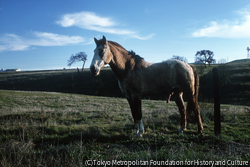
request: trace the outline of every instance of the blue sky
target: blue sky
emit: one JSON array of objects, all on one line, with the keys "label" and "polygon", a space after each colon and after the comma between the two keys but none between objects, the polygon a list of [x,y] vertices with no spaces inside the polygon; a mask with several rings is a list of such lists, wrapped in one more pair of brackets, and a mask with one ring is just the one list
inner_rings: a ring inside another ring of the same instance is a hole
[{"label": "blue sky", "polygon": [[[108,40],[116,41],[128,50],[133,50],[147,61],[152,62],[160,62],[168,59],[175,55],[186,57],[189,63],[194,62],[195,52],[206,49],[214,52],[216,60],[225,59],[229,61],[247,58],[247,53],[246,48],[250,46],[250,0],[180,0],[176,1],[170,0],[105,0],[26,0],[0,0],[0,68],[6,69],[13,68],[19,68],[22,70],[39,70],[68,68],[67,61],[71,55],[80,52],[85,52],[88,57],[85,67],[89,67],[94,53],[95,45],[93,38],[101,38],[104,34]],[[72,67],[81,67],[82,63],[72,64]]]}]

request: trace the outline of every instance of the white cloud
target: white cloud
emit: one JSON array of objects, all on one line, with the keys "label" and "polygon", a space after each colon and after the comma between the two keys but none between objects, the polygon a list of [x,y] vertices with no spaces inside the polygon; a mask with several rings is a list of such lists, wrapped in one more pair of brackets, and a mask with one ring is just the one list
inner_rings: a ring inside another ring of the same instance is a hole
[{"label": "white cloud", "polygon": [[81,13],[68,14],[64,15],[60,21],[58,21],[56,22],[64,27],[75,26],[77,26],[82,28],[86,28],[86,29],[90,28],[97,26],[103,27],[107,27],[114,26],[115,24],[110,18],[100,17],[95,14],[96,13],[90,12],[79,12]]},{"label": "white cloud", "polygon": [[140,37],[136,32],[129,30],[122,29],[116,28],[114,27],[118,24],[110,18],[106,17],[103,17],[99,16],[92,12],[88,12],[84,11],[82,12],[71,14],[67,14],[63,15],[61,19],[59,21],[55,22],[63,27],[67,27],[74,26],[79,27],[83,29],[91,30],[100,32],[107,33],[122,35],[128,35],[131,37],[143,40],[147,40],[149,36],[150,38],[155,34],[152,34],[146,37]]},{"label": "white cloud", "polygon": [[51,33],[43,32],[35,32],[34,35],[40,40],[35,40],[34,43],[35,45],[40,46],[61,46],[69,44],[76,44],[84,41],[84,39],[82,37],[78,36],[72,36],[60,35]]},{"label": "white cloud", "polygon": [[250,13],[245,10],[243,11],[236,12],[241,15],[241,18],[235,21],[231,21],[225,20],[227,21],[222,21],[222,23],[214,21],[210,22],[210,25],[207,27],[200,29],[196,31],[191,35],[194,37],[209,37],[228,38],[250,38]]},{"label": "white cloud", "polygon": [[151,38],[156,34],[151,34],[149,35],[144,37],[136,36],[138,35],[133,35],[132,37],[142,40],[146,40]]},{"label": "white cloud", "polygon": [[13,34],[6,34],[0,37],[0,51],[21,51],[25,50],[30,49],[31,46],[62,46],[70,44],[75,44],[80,43],[85,41],[82,37],[78,36],[68,36],[51,33],[43,32],[32,32],[31,34],[31,38],[27,38],[23,37]]},{"label": "white cloud", "polygon": [[29,44],[25,43],[21,37],[14,34],[6,34],[0,38],[0,51],[10,50],[14,51],[21,50],[26,50],[29,46]]}]

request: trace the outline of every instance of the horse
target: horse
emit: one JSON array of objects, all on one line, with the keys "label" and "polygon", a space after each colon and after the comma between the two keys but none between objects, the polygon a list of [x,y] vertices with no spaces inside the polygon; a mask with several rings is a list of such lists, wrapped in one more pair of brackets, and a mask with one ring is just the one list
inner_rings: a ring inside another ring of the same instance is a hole
[{"label": "horse", "polygon": [[[181,128],[177,131],[182,132],[186,130],[187,118],[191,115],[192,111],[195,113],[195,117],[198,127],[198,133],[203,133],[203,128],[198,103],[199,77],[195,67],[181,61],[172,59],[158,63],[150,63],[146,61],[141,57],[132,51],[127,51],[126,49],[116,42],[111,41],[107,41],[105,35],[101,40],[94,39],[96,46],[90,68],[90,72],[95,76],[99,75],[101,69],[108,63],[118,80],[119,88],[126,97],[130,107],[134,121],[135,130],[134,130],[133,134],[142,137],[144,129],[142,118],[141,99],[143,95],[166,94],[168,103],[172,95],[178,107],[181,117]],[[185,105],[183,98],[183,93],[187,99],[187,108]]]}]

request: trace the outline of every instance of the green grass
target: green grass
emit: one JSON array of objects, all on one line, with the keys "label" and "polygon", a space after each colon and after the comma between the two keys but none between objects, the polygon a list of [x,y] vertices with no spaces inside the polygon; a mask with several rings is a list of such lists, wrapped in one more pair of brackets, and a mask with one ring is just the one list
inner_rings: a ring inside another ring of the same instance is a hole
[{"label": "green grass", "polygon": [[199,101],[206,102],[213,102],[213,79],[212,70],[214,67],[218,67],[220,84],[220,95],[221,103],[225,104],[244,105],[250,106],[250,100],[249,102],[250,96],[250,61],[244,61],[242,62],[238,61],[233,63],[218,65],[211,65],[210,67],[206,68],[202,66],[196,66],[199,73],[200,79],[200,86]]},{"label": "green grass", "polygon": [[250,59],[240,59],[232,61],[226,64],[228,64],[231,63],[229,64],[236,63],[242,63],[249,62],[250,60]]},{"label": "green grass", "polygon": [[197,125],[192,121],[188,125],[188,130],[181,134],[177,133],[178,128],[180,128],[180,116],[176,105],[172,102],[167,104],[166,101],[146,100],[142,100],[143,118],[146,134],[141,138],[136,138],[132,136],[133,130],[133,121],[128,103],[124,98],[107,97],[59,93],[16,91],[8,91],[0,90],[0,162],[1,166],[85,166],[86,160],[125,160],[133,161],[137,160],[146,161],[154,160],[163,161],[179,161],[210,160],[214,161],[231,160],[249,161],[250,157],[250,132],[249,128],[250,108],[246,106],[234,105],[221,105],[222,133],[220,137],[214,136],[213,131],[214,124],[213,113],[213,104],[209,103],[199,103],[203,121],[204,129],[204,135],[196,135]]}]

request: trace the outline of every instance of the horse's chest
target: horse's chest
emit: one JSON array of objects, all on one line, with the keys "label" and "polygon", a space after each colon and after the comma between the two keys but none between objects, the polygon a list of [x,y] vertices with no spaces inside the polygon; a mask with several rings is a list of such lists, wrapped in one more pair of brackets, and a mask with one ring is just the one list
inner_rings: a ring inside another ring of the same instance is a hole
[{"label": "horse's chest", "polygon": [[138,93],[140,94],[141,93],[140,90],[140,86],[138,86],[139,84],[135,82],[129,81],[131,80],[122,81],[118,80],[118,84],[120,89],[127,99],[131,94]]},{"label": "horse's chest", "polygon": [[125,83],[118,80],[118,84],[120,89],[125,96],[127,97],[128,95],[128,90],[127,92]]}]

